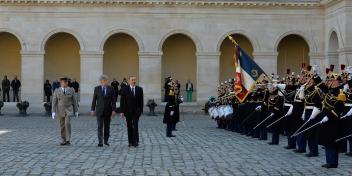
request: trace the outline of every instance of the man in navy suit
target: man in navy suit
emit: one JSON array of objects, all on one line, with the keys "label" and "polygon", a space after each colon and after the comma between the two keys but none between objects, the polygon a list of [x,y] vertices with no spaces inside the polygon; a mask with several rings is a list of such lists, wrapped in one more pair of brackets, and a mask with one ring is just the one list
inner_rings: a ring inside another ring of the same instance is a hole
[{"label": "man in navy suit", "polygon": [[144,104],[143,99],[143,89],[140,87],[136,85],[136,78],[135,76],[131,76],[128,81],[129,85],[122,88],[121,92],[120,107],[121,113],[121,117],[125,117],[126,119],[128,131],[128,135],[129,147],[133,146],[137,147],[139,143],[139,139],[138,124],[139,118],[143,112],[143,108]]},{"label": "man in navy suit", "polygon": [[91,107],[91,115],[97,117],[98,129],[98,138],[99,142],[98,147],[103,147],[103,139],[105,145],[109,146],[108,139],[109,141],[110,131],[110,127],[111,117],[115,116],[117,110],[116,109],[116,98],[114,88],[108,85],[108,78],[105,74],[100,77],[100,85],[95,87],[94,91],[92,104]]}]

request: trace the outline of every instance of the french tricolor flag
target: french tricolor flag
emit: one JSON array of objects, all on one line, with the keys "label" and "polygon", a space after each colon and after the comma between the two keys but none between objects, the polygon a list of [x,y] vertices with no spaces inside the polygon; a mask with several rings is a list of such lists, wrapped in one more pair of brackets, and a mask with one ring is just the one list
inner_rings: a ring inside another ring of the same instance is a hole
[{"label": "french tricolor flag", "polygon": [[244,50],[237,45],[235,48],[234,56],[235,62],[236,71],[235,76],[236,80],[235,85],[235,91],[236,97],[241,103],[244,102],[249,93],[251,92],[258,80],[260,80],[264,78],[265,72],[255,63],[253,59],[244,52]]}]

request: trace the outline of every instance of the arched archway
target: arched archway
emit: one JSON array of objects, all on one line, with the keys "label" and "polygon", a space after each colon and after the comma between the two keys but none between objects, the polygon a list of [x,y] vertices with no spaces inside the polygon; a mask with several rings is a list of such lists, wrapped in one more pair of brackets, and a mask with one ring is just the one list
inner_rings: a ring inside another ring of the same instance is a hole
[{"label": "arched archway", "polygon": [[73,79],[75,78],[79,83],[80,79],[80,44],[76,38],[71,34],[64,32],[56,33],[49,37],[45,44],[44,69],[44,80],[49,80],[51,81],[56,80],[60,77],[67,76]]},{"label": "arched archway", "polygon": [[[14,76],[17,76],[20,81],[21,77],[21,44],[19,39],[14,35],[8,32],[0,32],[0,80],[3,80],[5,74],[10,81],[14,79]],[[13,97],[12,92],[11,90],[10,93],[10,97]],[[1,102],[2,100],[2,94],[1,96]],[[12,98],[9,100],[12,101]]]},{"label": "arched archway", "polygon": [[[220,59],[220,75],[219,73],[220,79],[219,77],[220,82],[226,81],[230,78],[234,78],[235,69],[234,62],[234,44],[226,37],[222,42],[220,48],[220,54],[221,52]],[[241,47],[245,50],[247,54],[253,58],[253,46],[249,39],[245,36],[241,34],[231,34],[231,35]]]},{"label": "arched archway", "polygon": [[287,69],[291,69],[291,71],[298,73],[300,72],[301,67],[300,67],[302,62],[303,63],[309,64],[309,46],[305,39],[302,37],[298,35],[294,34],[290,34],[281,39],[278,45],[277,49],[278,53],[277,64],[277,74],[281,76],[285,75]]},{"label": "arched archway", "polygon": [[[197,82],[197,69],[196,46],[193,40],[185,34],[178,33],[170,36],[165,40],[162,46],[162,53],[163,51],[162,60],[162,81],[161,79],[162,85],[162,97],[164,97],[164,88],[163,88],[165,81],[165,77],[171,76],[174,80],[178,80],[181,85],[181,95],[186,95],[185,88],[185,83],[189,80],[193,83],[194,89],[196,92]],[[193,95],[193,101],[197,100],[196,99],[196,93],[194,92]]]},{"label": "arched archway", "polygon": [[104,45],[103,73],[108,75],[111,79],[116,78],[118,82],[122,82],[123,78],[127,78],[132,75],[137,76],[139,75],[139,66],[138,53],[139,47],[135,39],[131,36],[127,34],[123,33],[114,34],[107,39]]},{"label": "arched archway", "polygon": [[5,74],[6,75],[7,75],[9,79],[12,79],[16,74],[20,79],[21,73],[21,45],[19,39],[14,35],[10,33],[6,32],[0,32],[0,72],[1,80]]},{"label": "arched archway", "polygon": [[[328,60],[330,66],[332,64],[337,66],[339,63],[338,55],[339,43],[337,33],[334,31],[333,31],[330,36],[328,46],[329,46],[328,49]],[[337,68],[339,68],[338,66]]]}]

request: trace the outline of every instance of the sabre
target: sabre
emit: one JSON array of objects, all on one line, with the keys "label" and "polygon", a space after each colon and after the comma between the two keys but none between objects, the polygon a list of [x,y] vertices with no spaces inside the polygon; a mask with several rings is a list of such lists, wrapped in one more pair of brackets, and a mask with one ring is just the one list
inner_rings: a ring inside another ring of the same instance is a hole
[{"label": "sabre", "polygon": [[252,129],[256,129],[258,127],[267,120],[274,115],[273,113],[271,114],[265,119],[256,126]]},{"label": "sabre", "polygon": [[298,133],[310,120],[308,120],[294,133],[291,137],[291,138],[295,136],[297,132]]},{"label": "sabre", "polygon": [[320,125],[322,123],[320,122],[317,123],[311,126],[304,130],[303,130],[300,132],[291,136],[291,137],[295,137],[311,129],[316,126]]},{"label": "sabre", "polygon": [[338,139],[334,142],[339,142],[346,139],[350,137],[352,137],[352,134],[348,135],[344,137]]},{"label": "sabre", "polygon": [[285,115],[283,116],[272,123],[267,126],[266,128],[268,128],[275,124],[287,116]]},{"label": "sabre", "polygon": [[252,112],[244,119],[240,125],[241,126],[249,119],[258,111],[254,111]]}]

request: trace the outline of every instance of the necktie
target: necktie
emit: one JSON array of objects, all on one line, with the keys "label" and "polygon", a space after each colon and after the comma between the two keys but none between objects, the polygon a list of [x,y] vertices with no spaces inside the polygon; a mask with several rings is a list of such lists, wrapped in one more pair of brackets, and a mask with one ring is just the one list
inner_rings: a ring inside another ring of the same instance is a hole
[{"label": "necktie", "polygon": [[103,95],[106,96],[106,90],[105,85],[102,90],[103,91]]},{"label": "necktie", "polygon": [[132,86],[132,92],[135,97],[135,95],[134,86],[133,88]]},{"label": "necktie", "polygon": [[66,94],[66,88],[64,88],[64,94]]}]

